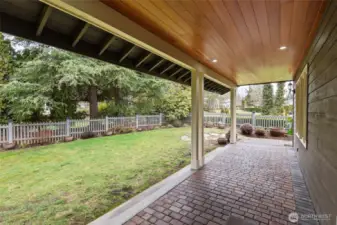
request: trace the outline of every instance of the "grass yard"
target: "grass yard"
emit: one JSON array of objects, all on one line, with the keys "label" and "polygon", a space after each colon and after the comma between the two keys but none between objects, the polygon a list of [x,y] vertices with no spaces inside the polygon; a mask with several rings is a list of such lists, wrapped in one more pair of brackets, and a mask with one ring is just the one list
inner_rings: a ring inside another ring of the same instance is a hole
[{"label": "grass yard", "polygon": [[[190,133],[190,127],[177,128],[157,130],[90,139],[52,145],[8,152],[0,152],[0,224],[86,224],[117,206],[133,196],[188,164],[190,160],[188,147],[189,143],[180,140],[180,137]],[[205,129],[205,131],[220,132],[216,129]]]}]

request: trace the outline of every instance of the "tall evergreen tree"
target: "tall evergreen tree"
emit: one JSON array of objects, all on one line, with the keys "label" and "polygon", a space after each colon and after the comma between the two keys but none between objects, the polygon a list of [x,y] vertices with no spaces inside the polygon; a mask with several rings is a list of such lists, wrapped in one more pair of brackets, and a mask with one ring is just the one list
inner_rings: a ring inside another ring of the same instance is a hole
[{"label": "tall evergreen tree", "polygon": [[269,115],[271,112],[273,108],[273,91],[272,84],[265,84],[263,87],[263,92],[262,113],[265,115]]},{"label": "tall evergreen tree", "polygon": [[285,101],[285,97],[284,99],[285,92],[284,87],[285,83],[283,82],[281,82],[277,84],[277,89],[275,101],[274,105],[276,113],[281,114],[283,113],[283,108]]},{"label": "tall evergreen tree", "polygon": [[[14,51],[9,40],[6,40],[4,35],[0,32],[0,89],[1,89],[3,85],[7,83],[9,79],[13,72],[14,64],[13,57],[14,59]],[[6,121],[7,119],[8,113],[8,109],[7,102],[5,98],[0,96],[0,123]]]}]

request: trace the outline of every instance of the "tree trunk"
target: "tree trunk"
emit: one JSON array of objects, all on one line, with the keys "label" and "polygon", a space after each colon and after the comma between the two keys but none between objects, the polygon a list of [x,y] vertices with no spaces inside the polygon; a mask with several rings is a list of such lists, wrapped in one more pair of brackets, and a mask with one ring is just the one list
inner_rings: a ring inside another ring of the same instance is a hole
[{"label": "tree trunk", "polygon": [[90,86],[89,89],[89,93],[88,98],[90,106],[90,118],[97,118],[98,116],[98,109],[97,92],[97,87],[95,86]]},{"label": "tree trunk", "polygon": [[116,87],[114,87],[113,90],[113,96],[115,101],[115,105],[118,105],[122,103],[122,99],[120,93],[120,88]]}]

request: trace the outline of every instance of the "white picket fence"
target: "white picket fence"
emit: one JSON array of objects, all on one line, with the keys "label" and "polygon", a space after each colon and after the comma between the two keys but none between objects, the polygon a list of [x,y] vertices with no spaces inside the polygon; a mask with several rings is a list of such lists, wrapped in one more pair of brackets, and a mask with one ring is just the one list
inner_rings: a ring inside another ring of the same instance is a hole
[{"label": "white picket fence", "polygon": [[163,121],[163,114],[157,115],[138,115],[134,117],[108,117],[101,119],[79,120],[68,120],[61,122],[33,123],[15,124],[10,122],[6,125],[0,125],[0,144],[5,143],[11,143],[15,142],[20,145],[25,144],[29,145],[34,144],[53,143],[63,141],[65,137],[71,136],[75,138],[80,138],[81,134],[85,132],[90,131],[100,135],[114,128],[141,128],[145,126],[161,126]]},{"label": "white picket fence", "polygon": [[[252,115],[242,114],[237,114],[236,116],[237,122],[237,126],[239,126],[245,123],[247,123],[251,124],[255,127],[262,127],[266,129],[274,127],[281,127],[286,129],[290,129],[291,123],[287,122],[289,117],[285,116],[265,115],[257,115],[253,112]],[[227,114],[221,113],[205,113],[204,116],[204,123],[207,123],[209,121],[215,124],[221,123],[229,125],[231,122],[231,116]]]},{"label": "white picket fence", "polygon": [[[20,145],[25,144],[29,145],[34,144],[53,143],[63,141],[65,137],[70,136],[76,138],[80,138],[81,134],[85,132],[90,131],[100,135],[109,130],[120,127],[127,128],[141,128],[147,126],[162,126],[165,117],[160,113],[159,115],[138,115],[134,117],[108,117],[101,119],[79,120],[70,120],[59,122],[37,123],[33,123],[15,124],[11,122],[5,125],[0,125],[0,144],[8,142],[9,143],[15,142]],[[262,116],[253,114],[251,115],[243,115],[237,114],[237,125],[239,126],[245,123],[249,123],[256,127],[262,127],[266,128],[277,127],[290,128],[287,116]],[[221,123],[230,125],[231,121],[230,115],[219,113],[205,113],[204,118],[204,123],[211,122],[215,124]],[[189,115],[184,122],[190,123],[190,117]]]}]

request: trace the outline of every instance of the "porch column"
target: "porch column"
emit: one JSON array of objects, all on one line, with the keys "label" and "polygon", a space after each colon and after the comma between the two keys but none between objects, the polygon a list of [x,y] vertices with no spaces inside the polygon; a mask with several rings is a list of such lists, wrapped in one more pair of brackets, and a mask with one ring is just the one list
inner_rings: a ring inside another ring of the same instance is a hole
[{"label": "porch column", "polygon": [[232,144],[236,143],[236,88],[232,88],[230,92],[231,103],[230,107],[231,119],[230,139],[230,143]]},{"label": "porch column", "polygon": [[203,113],[204,97],[204,74],[200,72],[196,71],[192,71],[192,99],[192,136],[191,142],[192,146],[191,159],[191,169],[196,170],[202,168],[204,164],[204,134],[203,121],[204,117]]}]

